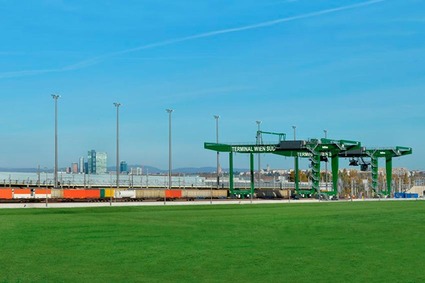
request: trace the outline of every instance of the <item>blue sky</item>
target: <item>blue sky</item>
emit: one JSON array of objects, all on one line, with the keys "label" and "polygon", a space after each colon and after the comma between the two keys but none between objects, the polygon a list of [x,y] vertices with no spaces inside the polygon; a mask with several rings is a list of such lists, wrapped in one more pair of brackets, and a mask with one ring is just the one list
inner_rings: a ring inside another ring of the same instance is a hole
[{"label": "blue sky", "polygon": [[[329,138],[357,140],[370,147],[411,146],[415,154],[394,160],[394,166],[424,170],[425,109],[425,2],[417,0],[337,1],[285,0],[147,1],[78,1],[52,0],[20,2],[0,0],[0,93],[1,97],[0,128],[2,132],[0,167],[54,167],[54,102],[50,94],[59,93],[59,166],[67,166],[92,149],[109,152],[109,165],[115,164],[115,101],[120,101],[121,158],[129,163],[168,168],[168,115],[165,108],[173,108],[173,167],[215,166],[215,153],[203,149],[204,141],[215,141],[215,121],[212,115],[220,115],[219,138],[221,142],[255,142],[256,120],[262,120],[261,128],[266,131],[285,132],[289,139],[293,137],[292,125],[297,125],[297,138],[319,138],[327,128]],[[268,155],[263,157],[262,164],[277,168],[290,168],[292,160]],[[248,156],[237,155],[236,166],[249,167]],[[227,157],[222,155],[222,166],[227,168]],[[274,141],[273,136],[264,139]]]}]

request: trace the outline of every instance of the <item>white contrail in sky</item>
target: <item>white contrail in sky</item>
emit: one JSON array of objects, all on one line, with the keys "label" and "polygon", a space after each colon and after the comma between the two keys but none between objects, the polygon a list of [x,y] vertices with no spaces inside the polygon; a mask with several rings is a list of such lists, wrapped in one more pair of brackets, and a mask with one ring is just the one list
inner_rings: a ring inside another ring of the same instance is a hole
[{"label": "white contrail in sky", "polygon": [[238,32],[248,30],[256,29],[276,25],[281,23],[313,17],[345,10],[347,10],[370,5],[385,1],[387,0],[371,0],[373,1],[364,2],[360,3],[336,8],[319,11],[296,16],[278,19],[274,20],[240,27],[218,30],[194,35],[185,37],[177,38],[155,43],[144,45],[129,49],[119,51],[107,54],[83,62],[96,61],[100,59],[124,54],[141,50],[148,49],[165,46],[186,41],[197,39],[210,37],[219,35],[224,34]]},{"label": "white contrail in sky", "polygon": [[268,27],[287,22],[309,18],[342,11],[363,7],[387,1],[388,0],[373,0],[335,8],[318,11],[290,17],[282,18],[274,20],[238,27],[219,30],[202,33],[184,37],[177,38],[149,44],[143,45],[136,47],[119,51],[109,53],[89,59],[78,62],[75,64],[69,65],[61,68],[44,70],[7,72],[0,73],[0,78],[14,77],[35,74],[55,72],[60,72],[80,69],[103,62],[107,59],[112,57],[142,50],[165,46],[187,41],[198,39],[205,38],[231,33]]}]

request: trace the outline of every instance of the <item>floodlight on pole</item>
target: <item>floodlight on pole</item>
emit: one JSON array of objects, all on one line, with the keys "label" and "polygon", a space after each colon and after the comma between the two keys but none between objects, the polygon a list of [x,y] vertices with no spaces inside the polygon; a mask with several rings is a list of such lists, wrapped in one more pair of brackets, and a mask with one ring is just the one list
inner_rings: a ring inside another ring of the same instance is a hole
[{"label": "floodlight on pole", "polygon": [[[220,170],[219,155],[219,151],[217,151],[217,189],[219,189],[220,181]],[[218,115],[214,115],[214,117],[216,121],[216,142],[218,145],[219,139],[219,120],[220,116]]]},{"label": "floodlight on pole", "polygon": [[[261,184],[261,167],[260,152],[258,155],[258,187],[260,190]],[[261,139],[260,126],[262,122],[263,121],[257,120],[256,123],[258,128],[257,131],[257,145],[260,145],[261,143]]]},{"label": "floodlight on pole", "polygon": [[55,155],[54,174],[54,183],[53,187],[55,190],[58,186],[58,113],[57,102],[61,95],[53,94],[51,95],[55,102],[55,133],[54,137],[55,149]]},{"label": "floodlight on pole", "polygon": [[[114,102],[113,104],[116,108],[116,189],[119,189],[119,177],[120,173],[119,160],[119,107],[122,105],[118,102]],[[110,200],[110,205],[112,205],[112,195],[111,193]]]},{"label": "floodlight on pole", "polygon": [[[173,109],[166,109],[166,111],[169,115],[169,161],[168,180],[168,189],[170,190],[172,186],[172,145],[172,131],[171,133],[172,126],[171,128],[172,122],[172,115]],[[166,194],[164,194],[164,205],[166,201]]]}]

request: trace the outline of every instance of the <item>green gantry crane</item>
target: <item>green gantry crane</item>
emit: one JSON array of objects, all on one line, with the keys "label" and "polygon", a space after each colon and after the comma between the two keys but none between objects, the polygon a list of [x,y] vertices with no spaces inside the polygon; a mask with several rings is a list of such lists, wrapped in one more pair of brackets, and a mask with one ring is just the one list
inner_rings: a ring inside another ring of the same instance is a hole
[{"label": "green gantry crane", "polygon": [[286,141],[279,144],[278,149],[274,153],[279,155],[305,158],[309,158],[311,162],[312,174],[311,173],[312,186],[310,190],[300,190],[298,182],[299,178],[298,174],[299,170],[297,161],[295,164],[295,189],[298,194],[307,195],[320,194],[320,170],[322,161],[327,162],[330,157],[332,164],[332,176],[333,186],[332,191],[322,193],[336,196],[338,193],[338,181],[339,159],[339,153],[351,150],[358,149],[361,147],[361,143],[357,141],[345,140],[336,140],[321,138],[323,139],[316,139],[292,141]]},{"label": "green gantry crane", "polygon": [[[366,171],[369,164],[371,166],[372,184],[372,190],[378,195],[378,162],[379,158],[385,158],[386,170],[386,190],[383,190],[381,193],[386,196],[390,196],[392,187],[392,160],[393,158],[407,155],[412,154],[412,148],[400,146],[397,146],[393,148],[363,148],[356,150],[347,151],[339,154],[340,157],[361,158],[363,167],[362,170]],[[370,164],[363,161],[363,158],[370,158]],[[353,165],[358,165],[356,161]]]},{"label": "green gantry crane", "polygon": [[[348,140],[338,140],[322,138],[318,139],[285,141],[286,134],[280,133],[257,131],[257,144],[241,144],[235,145],[219,143],[204,143],[204,148],[219,152],[229,152],[229,191],[231,195],[240,195],[245,196],[254,193],[254,154],[261,153],[269,153],[296,158],[295,167],[295,189],[298,194],[312,195],[321,193],[336,196],[338,193],[338,184],[339,158],[356,157],[364,158],[368,157],[371,159],[372,181],[372,187],[376,192],[378,181],[378,158],[384,157],[386,160],[387,190],[382,193],[388,195],[391,193],[392,171],[392,158],[413,153],[410,147],[381,148],[369,149],[362,147],[360,142]],[[250,154],[250,163],[251,183],[250,190],[242,190],[234,188],[233,158],[233,153],[245,153]],[[299,188],[299,177],[298,158],[309,158],[311,162],[312,173],[311,177],[312,183],[311,189],[307,190]],[[323,161],[328,162],[329,158],[331,159],[332,176],[332,191],[320,192],[320,166]],[[274,144],[263,144],[262,139],[262,134],[278,135],[279,139],[278,143]]]},{"label": "green gantry crane", "polygon": [[[273,153],[277,149],[277,144],[268,144],[256,145],[258,144],[233,145],[218,143],[204,143],[204,148],[207,149],[220,152],[229,152],[229,190],[231,195],[238,195],[245,196],[254,193],[254,154],[259,153]],[[251,186],[249,191],[236,189],[234,187],[233,157],[233,153],[245,153],[250,154],[250,160]]]}]

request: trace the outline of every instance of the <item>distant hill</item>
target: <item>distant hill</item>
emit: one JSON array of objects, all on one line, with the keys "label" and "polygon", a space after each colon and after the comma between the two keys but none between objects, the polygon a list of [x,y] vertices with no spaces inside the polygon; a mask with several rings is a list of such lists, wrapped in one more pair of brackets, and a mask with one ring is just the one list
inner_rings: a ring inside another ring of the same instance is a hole
[{"label": "distant hill", "polygon": [[[216,167],[185,167],[181,168],[172,168],[173,173],[189,174],[212,173],[216,172]],[[152,166],[138,165],[129,165],[128,168],[136,168],[138,167],[143,168],[143,174],[149,173],[150,174],[166,174],[168,171],[168,169],[163,170]],[[38,172],[38,168],[0,168],[0,172],[15,172],[30,173],[34,173]],[[242,172],[249,171],[249,169],[234,168],[234,172]],[[53,169],[49,168],[50,169],[40,168],[40,172],[49,172],[49,173],[53,172]],[[106,169],[111,172],[114,172],[116,167],[115,166],[111,166]],[[65,171],[65,168],[59,168],[59,171]],[[224,168],[223,169],[224,172],[228,172],[228,169]]]},{"label": "distant hill", "polygon": [[212,173],[216,171],[216,168],[210,167],[203,167],[199,168],[191,167],[187,167],[185,168],[177,168],[172,172],[179,173],[189,174],[204,173]]},{"label": "distant hill", "polygon": [[[128,165],[128,170],[130,170],[132,168],[138,168],[138,167],[143,169],[143,174],[146,174],[146,170],[149,174],[157,174],[162,173],[167,171],[163,170],[162,170],[158,168],[152,166],[138,165]],[[106,169],[110,172],[116,171],[116,167],[115,166],[111,166]]]},{"label": "distant hill", "polygon": [[[174,168],[172,169],[173,173],[191,174],[204,173],[211,173],[216,171],[217,170],[213,167],[202,167],[198,168],[192,167],[187,167],[183,168]],[[168,169],[160,169],[152,166],[140,165],[129,165],[128,168],[136,168],[138,167],[143,169],[143,174],[146,174],[147,171],[150,174],[166,174],[168,171]],[[113,171],[115,171],[115,166],[113,167],[108,167],[108,170]]]},{"label": "distant hill", "polygon": [[[38,172],[38,168],[0,168],[0,172],[16,172],[27,173],[31,173]],[[51,169],[39,168],[40,172],[53,172],[53,169]]]},{"label": "distant hill", "polygon": [[[174,173],[189,174],[212,173],[216,172],[216,167],[184,167],[182,168],[173,168],[172,171],[174,175]],[[147,171],[150,174],[166,174],[168,171],[168,169],[160,169],[152,166],[140,165],[128,165],[128,168],[143,168],[143,174],[146,174]],[[249,171],[249,169],[234,168],[234,172],[244,172]],[[110,171],[115,171],[115,166],[108,167],[109,172]],[[225,172],[229,172],[227,168],[223,168],[224,173]]]},{"label": "distant hill", "polygon": [[[212,173],[216,171],[216,167],[202,167],[198,168],[194,167],[186,167],[182,168],[174,168],[172,169],[173,173],[191,174],[204,173]],[[147,171],[151,174],[164,174],[168,172],[168,169],[161,169],[154,167],[150,166],[130,165],[129,168],[134,168],[139,167],[143,168],[143,174],[147,173],[145,172]],[[115,167],[112,169],[115,170]]]}]

